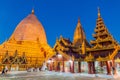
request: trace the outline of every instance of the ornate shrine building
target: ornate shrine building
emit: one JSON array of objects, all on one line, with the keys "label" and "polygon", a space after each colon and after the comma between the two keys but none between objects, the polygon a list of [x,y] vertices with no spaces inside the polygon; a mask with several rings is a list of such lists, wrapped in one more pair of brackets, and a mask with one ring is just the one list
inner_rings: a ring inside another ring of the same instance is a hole
[{"label": "ornate shrine building", "polygon": [[49,59],[47,65],[49,70],[51,71],[55,70],[53,71],[71,72],[78,72],[80,73],[87,72],[91,74],[100,73],[104,73],[109,75],[113,74],[117,74],[117,72],[120,66],[120,48],[118,43],[117,42],[109,32],[105,25],[103,20],[100,14],[100,9],[98,9],[98,17],[96,22],[96,26],[94,31],[95,31],[93,35],[94,39],[95,40],[91,40],[89,44],[88,41],[86,39],[85,33],[81,25],[80,20],[78,20],[77,26],[74,33],[73,41],[72,43],[69,39],[63,38],[61,35],[60,39],[57,39],[55,45],[54,44],[54,49],[56,52],[56,54]]},{"label": "ornate shrine building", "polygon": [[15,30],[10,38],[6,41],[0,45],[0,69],[1,71],[2,67],[7,66],[9,70],[26,70],[28,68],[32,67],[36,67],[40,68],[44,62],[45,61],[54,54],[55,54],[52,48],[48,45],[46,35],[44,29],[42,25],[37,18],[34,13],[34,11],[33,9],[31,14],[30,14],[18,24]]}]

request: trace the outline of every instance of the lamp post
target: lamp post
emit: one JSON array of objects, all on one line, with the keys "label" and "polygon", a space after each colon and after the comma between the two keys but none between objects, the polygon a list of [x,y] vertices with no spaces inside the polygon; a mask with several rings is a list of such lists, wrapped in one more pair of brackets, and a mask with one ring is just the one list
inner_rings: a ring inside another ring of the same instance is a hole
[{"label": "lamp post", "polygon": [[60,54],[58,54],[58,58],[62,58],[62,55]]}]

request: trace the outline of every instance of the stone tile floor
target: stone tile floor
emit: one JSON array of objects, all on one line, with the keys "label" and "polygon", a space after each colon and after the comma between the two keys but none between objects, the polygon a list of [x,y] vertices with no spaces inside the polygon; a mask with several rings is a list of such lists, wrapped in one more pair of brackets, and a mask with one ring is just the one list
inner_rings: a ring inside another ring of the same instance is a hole
[{"label": "stone tile floor", "polygon": [[98,75],[93,74],[95,75],[88,74],[85,74],[81,73],[83,74],[77,73],[73,73],[75,74],[69,73],[55,72],[51,72],[47,71],[43,72],[32,72],[20,71],[17,71],[13,72],[8,72],[8,73],[4,75],[0,75],[0,80],[120,80],[120,77],[114,78],[113,77],[113,76],[103,75],[97,74]]}]

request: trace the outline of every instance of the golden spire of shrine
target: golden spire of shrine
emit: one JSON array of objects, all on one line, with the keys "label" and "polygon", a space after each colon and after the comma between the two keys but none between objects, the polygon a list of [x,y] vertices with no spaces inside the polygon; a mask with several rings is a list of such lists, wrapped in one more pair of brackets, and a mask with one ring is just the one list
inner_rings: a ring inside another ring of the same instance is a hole
[{"label": "golden spire of shrine", "polygon": [[100,17],[100,8],[98,6],[98,17]]},{"label": "golden spire of shrine", "polygon": [[92,40],[90,43],[94,46],[91,46],[95,48],[94,49],[96,48],[97,50],[99,48],[100,49],[104,47],[105,50],[105,46],[107,50],[108,46],[111,47],[114,45],[115,45],[118,43],[114,40],[116,39],[113,39],[111,34],[109,32],[107,28],[104,23],[104,22],[100,14],[100,9],[98,6],[98,16],[96,24],[95,33],[94,32],[93,36],[95,39],[96,40]]},{"label": "golden spire of shrine", "polygon": [[32,12],[30,13],[34,14],[34,8],[32,8]]},{"label": "golden spire of shrine", "polygon": [[78,17],[78,23],[80,23],[80,17]]},{"label": "golden spire of shrine", "polygon": [[78,18],[78,22],[74,33],[73,42],[75,44],[80,43],[78,44],[82,44],[83,39],[86,39],[86,37],[83,29],[80,22],[80,18]]}]

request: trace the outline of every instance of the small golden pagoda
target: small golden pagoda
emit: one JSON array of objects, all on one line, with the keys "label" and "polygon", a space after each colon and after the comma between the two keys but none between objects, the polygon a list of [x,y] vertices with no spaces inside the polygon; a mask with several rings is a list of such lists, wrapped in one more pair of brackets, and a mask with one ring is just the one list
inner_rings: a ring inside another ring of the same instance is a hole
[{"label": "small golden pagoda", "polygon": [[19,69],[17,70],[27,69],[25,68],[32,67],[39,67],[39,69],[42,65],[44,61],[45,61],[54,54],[54,52],[52,48],[48,45],[45,32],[43,27],[42,25],[37,18],[34,13],[34,11],[33,9],[31,14],[30,14],[24,19],[19,23],[12,35],[9,39],[0,45],[0,67],[5,66],[7,66],[10,70],[12,67],[15,71],[17,67]]}]

